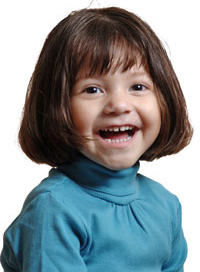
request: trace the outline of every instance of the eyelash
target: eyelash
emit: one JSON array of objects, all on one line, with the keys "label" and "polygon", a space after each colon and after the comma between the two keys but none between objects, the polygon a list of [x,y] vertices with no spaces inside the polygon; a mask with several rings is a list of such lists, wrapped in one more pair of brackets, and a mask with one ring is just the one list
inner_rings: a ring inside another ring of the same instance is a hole
[{"label": "eyelash", "polygon": [[[102,93],[102,91],[99,87],[93,86],[87,88],[83,91],[86,93],[91,94]],[[136,92],[140,91],[144,91],[146,88],[146,86],[142,84],[136,84],[130,87],[131,92],[132,91],[136,91]]]}]

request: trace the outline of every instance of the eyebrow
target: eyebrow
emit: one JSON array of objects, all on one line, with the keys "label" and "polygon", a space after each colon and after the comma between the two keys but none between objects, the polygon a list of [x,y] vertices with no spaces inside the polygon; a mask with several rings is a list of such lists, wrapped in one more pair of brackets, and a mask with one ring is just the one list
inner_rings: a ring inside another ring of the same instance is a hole
[{"label": "eyebrow", "polygon": [[133,75],[137,75],[142,76],[140,75],[144,76],[145,75],[150,76],[148,72],[144,70],[145,71],[137,71],[139,70],[131,71],[130,69],[130,71]]}]

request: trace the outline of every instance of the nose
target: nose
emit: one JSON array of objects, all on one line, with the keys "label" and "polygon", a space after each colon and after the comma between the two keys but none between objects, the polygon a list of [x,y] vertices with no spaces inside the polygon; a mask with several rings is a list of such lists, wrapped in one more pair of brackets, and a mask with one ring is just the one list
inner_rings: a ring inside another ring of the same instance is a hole
[{"label": "nose", "polygon": [[129,95],[121,92],[116,91],[111,94],[108,95],[106,103],[104,109],[104,113],[107,114],[114,114],[118,115],[120,114],[129,113],[133,110],[133,106]]}]

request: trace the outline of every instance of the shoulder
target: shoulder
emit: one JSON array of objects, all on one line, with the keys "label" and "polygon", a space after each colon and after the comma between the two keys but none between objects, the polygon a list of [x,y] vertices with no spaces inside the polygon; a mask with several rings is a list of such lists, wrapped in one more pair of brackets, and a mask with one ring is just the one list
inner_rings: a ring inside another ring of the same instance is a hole
[{"label": "shoulder", "polygon": [[138,174],[139,193],[142,198],[145,199],[151,203],[152,202],[156,202],[160,205],[162,205],[171,209],[172,210],[176,211],[181,208],[180,207],[180,203],[178,197],[167,189],[160,183],[157,181],[152,180],[152,179],[140,174]]},{"label": "shoulder", "polygon": [[[64,252],[66,249],[66,245],[78,246],[80,244],[84,248],[87,241],[88,233],[84,219],[81,213],[73,205],[73,196],[75,191],[74,187],[79,186],[75,184],[65,176],[56,170],[51,170],[49,177],[45,179],[29,194],[19,215],[7,229],[4,235],[4,258],[8,264],[7,255],[13,263],[18,266],[18,263],[23,266],[22,262],[27,261],[31,263],[31,267],[38,264],[40,260],[45,259],[43,252],[52,254],[51,250],[55,256],[54,250],[58,252],[60,251]],[[36,262],[31,262],[35,258]],[[38,269],[34,269],[33,271],[38,271]]]},{"label": "shoulder", "polygon": [[80,186],[70,179],[65,175],[56,169],[55,170],[54,168],[50,170],[49,175],[48,177],[42,180],[40,184],[31,191],[27,197],[24,203],[23,209],[27,207],[31,203],[39,201],[43,199],[47,198],[53,202],[58,202],[62,203],[66,205],[70,205],[70,202],[73,202],[73,198],[77,198],[79,194],[83,192],[83,191]]},{"label": "shoulder", "polygon": [[177,232],[181,229],[182,212],[181,205],[178,197],[165,188],[162,184],[147,177],[139,174],[138,177],[138,181],[139,195],[140,203],[143,204],[150,214],[154,214],[158,220],[163,229],[168,225],[171,230],[172,237],[175,237]]},{"label": "shoulder", "polygon": [[54,229],[57,224],[57,231],[59,231],[59,228],[63,226],[64,222],[70,226],[72,225],[77,228],[80,232],[85,233],[85,224],[84,219],[80,212],[76,208],[73,204],[73,199],[76,197],[75,190],[81,190],[78,185],[74,184],[74,182],[69,179],[64,175],[58,171],[53,169],[49,172],[49,177],[45,178],[38,186],[33,189],[27,197],[25,201],[22,209],[20,213],[17,218],[13,221],[6,231],[5,236],[11,240],[13,236],[16,240],[16,231],[24,235],[28,232],[29,234],[34,233],[39,235],[45,231]]},{"label": "shoulder", "polygon": [[61,173],[55,169],[52,169],[50,172],[48,177],[44,179],[41,183],[30,192],[25,201],[21,211],[17,218],[13,221],[9,228],[11,230],[18,228],[27,228],[28,225],[35,229],[42,228],[42,225],[51,224],[53,225],[55,221],[69,221],[81,226],[85,225],[83,221],[83,217],[74,204],[79,194],[83,191],[78,185]]}]

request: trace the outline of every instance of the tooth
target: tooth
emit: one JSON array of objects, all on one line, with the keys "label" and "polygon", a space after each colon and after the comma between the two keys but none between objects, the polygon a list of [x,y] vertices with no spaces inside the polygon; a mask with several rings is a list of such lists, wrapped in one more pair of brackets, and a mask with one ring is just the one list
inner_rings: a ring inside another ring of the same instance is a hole
[{"label": "tooth", "polygon": [[113,131],[113,128],[110,128],[107,130],[112,131]]},{"label": "tooth", "polygon": [[118,132],[119,130],[118,126],[117,128],[116,126],[114,129],[114,132]]},{"label": "tooth", "polygon": [[125,131],[126,129],[125,125],[124,127],[123,125],[121,128],[120,126],[120,131]]},{"label": "tooth", "polygon": [[110,140],[114,143],[116,142],[115,139]]}]

